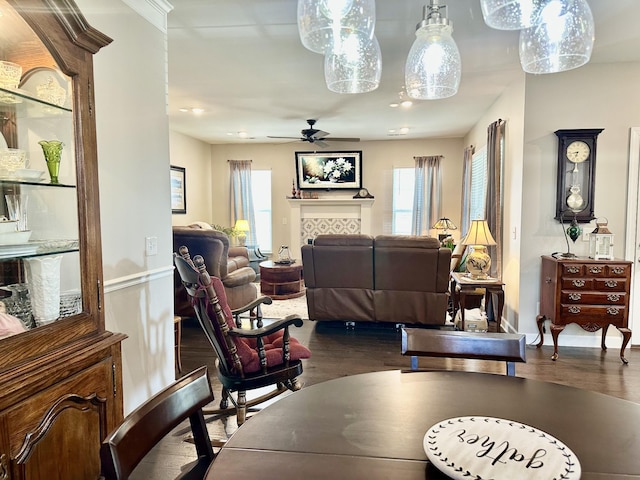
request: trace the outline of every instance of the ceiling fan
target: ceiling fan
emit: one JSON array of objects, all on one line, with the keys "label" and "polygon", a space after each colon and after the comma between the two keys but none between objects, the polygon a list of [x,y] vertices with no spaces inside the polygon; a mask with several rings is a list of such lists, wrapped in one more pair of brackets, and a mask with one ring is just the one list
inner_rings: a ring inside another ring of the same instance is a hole
[{"label": "ceiling fan", "polygon": [[291,137],[269,136],[267,137],[269,138],[294,139],[311,143],[323,147],[328,146],[327,140],[328,141],[359,142],[360,138],[340,138],[336,137],[326,138],[330,134],[327,132],[313,128],[316,122],[315,118],[306,120],[310,128],[300,130],[302,137]]}]

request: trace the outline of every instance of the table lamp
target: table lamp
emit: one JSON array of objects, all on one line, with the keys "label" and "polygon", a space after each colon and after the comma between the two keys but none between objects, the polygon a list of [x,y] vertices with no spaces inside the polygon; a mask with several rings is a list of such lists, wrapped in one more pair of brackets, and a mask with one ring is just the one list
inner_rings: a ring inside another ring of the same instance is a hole
[{"label": "table lamp", "polygon": [[438,235],[439,240],[442,241],[449,236],[448,230],[456,230],[457,226],[448,218],[442,216],[431,228],[444,231]]},{"label": "table lamp", "polygon": [[462,243],[472,247],[473,251],[467,255],[466,264],[468,275],[473,279],[487,279],[491,264],[491,259],[487,252],[486,246],[493,245],[497,245],[490,231],[486,220],[472,220],[469,230]]},{"label": "table lamp", "polygon": [[248,221],[244,219],[238,219],[235,224],[234,229],[239,232],[237,236],[239,245],[241,246],[245,246],[246,238],[246,233],[250,230]]}]

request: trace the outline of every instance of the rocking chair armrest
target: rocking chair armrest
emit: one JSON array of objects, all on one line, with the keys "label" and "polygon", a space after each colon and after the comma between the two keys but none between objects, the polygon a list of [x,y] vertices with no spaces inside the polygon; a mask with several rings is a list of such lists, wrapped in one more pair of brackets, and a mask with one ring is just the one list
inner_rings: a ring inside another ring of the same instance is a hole
[{"label": "rocking chair armrest", "polygon": [[266,336],[293,325],[300,328],[303,324],[301,317],[297,315],[289,315],[281,319],[273,322],[266,326],[250,330],[242,329],[230,329],[228,335],[243,338],[257,338]]},{"label": "rocking chair armrest", "polygon": [[254,309],[259,306],[263,304],[272,304],[273,300],[267,296],[261,296],[248,304],[238,308],[232,310],[232,314],[234,317],[240,314]]}]

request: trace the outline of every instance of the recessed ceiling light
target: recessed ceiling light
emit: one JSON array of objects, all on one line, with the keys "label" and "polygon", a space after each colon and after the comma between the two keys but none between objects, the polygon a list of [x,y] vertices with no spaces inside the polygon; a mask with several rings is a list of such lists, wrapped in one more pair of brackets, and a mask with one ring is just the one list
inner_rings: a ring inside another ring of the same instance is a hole
[{"label": "recessed ceiling light", "polygon": [[412,101],[408,100],[405,100],[401,102],[401,106],[407,108],[413,105]]},{"label": "recessed ceiling light", "polygon": [[182,112],[188,112],[191,111],[187,108],[180,108],[179,111]]},{"label": "recessed ceiling light", "polygon": [[191,111],[196,114],[199,114],[204,112],[205,110],[202,108],[194,107],[196,108],[192,108]]},{"label": "recessed ceiling light", "polygon": [[404,135],[408,133],[409,132],[409,128],[407,127],[402,127],[399,131],[399,133]]},{"label": "recessed ceiling light", "polygon": [[397,108],[399,105],[399,103],[395,102],[393,102],[388,105],[392,108]]},{"label": "recessed ceiling light", "polygon": [[241,131],[239,132],[238,133],[238,137],[242,138],[246,138],[248,136],[247,133],[248,132]]}]

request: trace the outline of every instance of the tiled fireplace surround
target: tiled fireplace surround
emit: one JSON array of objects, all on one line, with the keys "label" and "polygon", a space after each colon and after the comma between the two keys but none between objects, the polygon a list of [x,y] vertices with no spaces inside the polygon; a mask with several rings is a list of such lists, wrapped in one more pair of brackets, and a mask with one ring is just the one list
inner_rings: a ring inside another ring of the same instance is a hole
[{"label": "tiled fireplace surround", "polygon": [[288,199],[291,208],[290,227],[290,250],[295,258],[300,258],[300,247],[320,234],[353,234],[358,233],[371,234],[371,209],[374,199],[334,198],[322,198],[320,199]]}]

